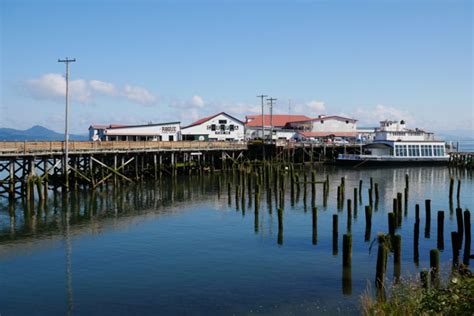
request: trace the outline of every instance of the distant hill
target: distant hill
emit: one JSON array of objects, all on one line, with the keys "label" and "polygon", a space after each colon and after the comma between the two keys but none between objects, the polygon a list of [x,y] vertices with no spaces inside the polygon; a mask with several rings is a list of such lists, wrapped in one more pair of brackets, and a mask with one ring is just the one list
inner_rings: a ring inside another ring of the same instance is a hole
[{"label": "distant hill", "polygon": [[[20,130],[9,128],[0,128],[0,141],[64,141],[64,134],[56,132],[41,126],[37,125],[25,130]],[[83,141],[88,140],[88,136],[84,135],[75,135],[69,134],[70,140]]]}]

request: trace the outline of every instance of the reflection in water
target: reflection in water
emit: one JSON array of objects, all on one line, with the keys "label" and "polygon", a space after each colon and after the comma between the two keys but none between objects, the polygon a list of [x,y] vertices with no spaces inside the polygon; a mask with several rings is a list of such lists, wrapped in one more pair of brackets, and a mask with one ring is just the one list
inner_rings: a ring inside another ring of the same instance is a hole
[{"label": "reflection in water", "polygon": [[[62,240],[61,254],[65,260],[65,270],[66,302],[67,314],[79,313],[87,300],[78,288],[87,276],[72,261],[88,252],[72,246],[88,235],[107,236],[122,226],[140,226],[131,224],[136,218],[156,225],[156,231],[167,230],[160,218],[164,215],[176,215],[179,221],[185,214],[198,210],[199,216],[206,210],[216,211],[222,217],[194,217],[194,225],[185,230],[169,231],[169,246],[162,244],[159,238],[149,240],[136,232],[142,239],[123,246],[123,253],[143,251],[153,263],[144,263],[137,259],[116,263],[119,275],[138,274],[137,279],[127,279],[131,288],[146,287],[154,296],[135,301],[129,304],[150,304],[157,310],[164,305],[153,305],[155,297],[172,312],[184,295],[199,297],[192,289],[200,289],[207,298],[222,292],[218,299],[226,303],[235,292],[247,294],[249,285],[265,292],[263,284],[268,282],[275,288],[281,287],[287,292],[294,282],[301,282],[293,289],[297,293],[291,302],[297,305],[301,299],[311,300],[328,292],[327,286],[305,285],[308,279],[341,280],[343,295],[351,295],[351,304],[355,304],[368,279],[374,281],[373,265],[368,265],[366,260],[375,261],[375,254],[368,255],[368,244],[361,240],[370,241],[375,233],[387,231],[387,213],[392,210],[394,196],[397,204],[403,202],[396,195],[403,190],[405,174],[409,174],[411,191],[404,193],[405,216],[396,229],[403,237],[402,262],[393,266],[395,277],[427,266],[427,249],[432,247],[430,236],[431,214],[425,211],[420,218],[419,206],[413,215],[416,203],[423,203],[423,199],[432,199],[434,211],[450,209],[450,215],[454,212],[452,203],[448,203],[447,185],[452,174],[446,168],[416,168],[356,170],[327,168],[317,171],[317,181],[330,177],[329,196],[325,197],[320,186],[307,204],[306,186],[287,189],[287,197],[281,194],[276,182],[260,186],[259,195],[255,194],[254,178],[231,173],[185,176],[165,178],[155,182],[139,182],[131,185],[118,182],[116,186],[108,185],[94,192],[80,187],[66,195],[52,190],[44,203],[18,202],[14,204],[0,204],[0,246],[0,259],[8,263],[9,256],[18,252],[19,245],[31,245],[34,250],[25,265],[34,265],[36,253],[42,253],[41,245],[48,244],[48,240]],[[353,262],[357,268],[353,271],[349,268],[333,269],[342,262],[338,256],[338,220],[354,237]],[[241,279],[239,272],[224,270],[229,260],[239,260],[238,256],[248,249],[249,256],[243,258],[249,266],[255,266],[255,272],[245,268],[246,277],[256,279],[254,283],[237,282],[226,292],[216,284],[209,284],[209,280],[223,278],[227,283]],[[195,253],[192,259],[175,251],[180,241],[192,239],[197,235],[216,249]],[[472,207],[472,179],[470,174],[454,174],[463,178],[463,191],[459,203],[463,208]],[[456,230],[456,218],[441,220],[438,214],[437,246],[440,250],[445,247],[444,230]],[[368,194],[369,176],[377,183],[374,210],[366,209],[365,220],[357,220],[357,210],[370,202]],[[354,198],[337,210],[336,187],[345,175],[346,196],[354,188]],[[100,290],[122,286],[117,279],[87,280]],[[257,298],[255,305],[275,306],[275,298],[270,291]],[[281,271],[278,281],[261,272],[267,270],[270,261]],[[160,271],[177,271],[168,285],[165,277],[156,275]],[[202,272],[192,275],[188,272],[190,259]],[[429,240],[419,240],[421,219],[425,221],[425,235]],[[235,209],[243,214],[254,206],[254,216],[236,217]],[[214,300],[197,304],[207,310],[217,304]],[[115,293],[110,296],[110,303],[124,298]],[[4,291],[22,286],[7,282]],[[262,242],[256,243],[240,239],[242,235]],[[445,250],[443,260],[451,260],[451,252]],[[248,310],[228,309],[228,313],[243,313]],[[334,286],[338,296],[341,292],[339,281]],[[278,222],[270,215],[273,209],[277,212]],[[153,257],[156,248],[160,251],[158,260]],[[51,294],[52,301],[65,301]],[[108,242],[98,237],[98,244]],[[250,298],[240,293],[244,299],[239,304]],[[137,263],[143,272],[134,269]],[[445,244],[451,243],[449,233]],[[359,179],[364,179],[358,191]],[[265,200],[267,208],[259,204]],[[105,224],[110,230],[103,232]],[[462,245],[456,241],[458,251]],[[189,314],[196,310],[183,310]],[[232,209],[229,213],[218,211]],[[286,230],[284,242],[283,224]],[[222,218],[229,220],[223,225]],[[293,260],[298,267],[290,265]],[[169,265],[162,264],[171,259]],[[210,265],[206,258],[212,258]],[[195,304],[191,299],[187,304]]]}]

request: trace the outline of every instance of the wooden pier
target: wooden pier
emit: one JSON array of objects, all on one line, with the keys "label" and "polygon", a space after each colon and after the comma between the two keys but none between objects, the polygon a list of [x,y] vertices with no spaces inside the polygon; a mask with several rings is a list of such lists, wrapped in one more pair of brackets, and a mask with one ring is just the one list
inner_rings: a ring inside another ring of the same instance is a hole
[{"label": "wooden pier", "polygon": [[244,143],[183,141],[177,142],[157,142],[153,141],[143,142],[107,141],[109,142],[70,142],[67,173],[64,158],[64,142],[0,142],[0,195],[13,199],[30,195],[36,185],[40,199],[42,194],[47,191],[49,185],[72,187],[86,183],[94,188],[108,181],[125,181],[130,182],[148,176],[158,178],[165,174],[171,174],[176,173],[178,168],[187,171],[192,169],[215,168],[242,158],[248,146]]}]

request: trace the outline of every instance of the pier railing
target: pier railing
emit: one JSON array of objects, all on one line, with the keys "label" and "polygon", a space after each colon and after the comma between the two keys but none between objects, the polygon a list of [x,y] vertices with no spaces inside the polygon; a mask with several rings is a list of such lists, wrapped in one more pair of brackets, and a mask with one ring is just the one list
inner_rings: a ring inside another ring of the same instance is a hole
[{"label": "pier railing", "polygon": [[[195,150],[243,150],[247,148],[246,143],[228,142],[218,142],[186,141],[168,142],[160,141],[115,141],[99,142],[77,141],[69,142],[69,152],[72,154],[110,152],[136,152],[153,151],[184,150],[188,151]],[[49,154],[54,155],[63,153],[65,149],[65,142],[10,142],[0,142],[0,156],[23,155],[30,155],[35,154],[40,155]]]}]

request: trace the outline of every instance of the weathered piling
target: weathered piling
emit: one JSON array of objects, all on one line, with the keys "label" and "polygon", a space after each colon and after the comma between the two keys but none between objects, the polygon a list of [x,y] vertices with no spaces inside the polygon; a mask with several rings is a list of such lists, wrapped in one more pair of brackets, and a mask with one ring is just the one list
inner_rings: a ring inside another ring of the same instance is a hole
[{"label": "weathered piling", "polygon": [[463,217],[463,213],[461,208],[457,208],[456,211],[457,226],[458,238],[458,249],[461,249],[463,241],[464,230]]},{"label": "weathered piling", "polygon": [[359,203],[362,203],[362,190],[363,180],[361,180],[363,179],[359,180]]},{"label": "weathered piling", "polygon": [[454,183],[454,179],[452,176],[450,179],[449,194],[449,199],[451,203],[453,199]]},{"label": "weathered piling", "polygon": [[333,235],[333,254],[335,257],[338,253],[338,216],[337,214],[333,214],[333,227],[332,231]]},{"label": "weathered piling", "polygon": [[453,263],[453,266],[457,266],[459,261],[459,251],[458,242],[459,244],[458,237],[458,232],[451,232],[452,253],[453,257],[452,259]]},{"label": "weathered piling", "polygon": [[317,244],[317,222],[318,218],[317,213],[317,207],[312,207],[312,244],[315,245]]},{"label": "weathered piling", "polygon": [[240,186],[238,185],[236,185],[235,190],[235,201],[236,209],[239,210],[240,193]]},{"label": "weathered piling", "polygon": [[357,188],[354,188],[354,192],[353,196],[354,202],[354,217],[357,217],[358,200],[358,197]]},{"label": "weathered piling", "polygon": [[464,249],[463,262],[466,266],[469,265],[470,256],[471,240],[471,230],[470,211],[465,209],[464,213],[465,237]]},{"label": "weathered piling", "polygon": [[431,216],[431,200],[427,199],[426,201],[425,199],[425,238],[430,238],[430,234]]},{"label": "weathered piling", "polygon": [[458,179],[457,192],[457,200],[458,204],[460,203],[460,199],[461,187],[461,179]]},{"label": "weathered piling", "polygon": [[419,204],[416,204],[415,207],[415,221],[419,222],[420,220],[420,208]]},{"label": "weathered piling", "polygon": [[407,216],[408,212],[408,198],[409,194],[407,186],[404,190],[404,213],[405,217]]},{"label": "weathered piling", "polygon": [[314,207],[316,203],[316,172],[313,170],[311,173],[311,206]]},{"label": "weathered piling", "polygon": [[373,190],[374,189],[370,188],[368,190],[368,195],[369,205],[372,206],[373,206]]},{"label": "weathered piling", "polygon": [[342,289],[343,295],[352,295],[352,274],[351,267],[343,267],[342,285]]},{"label": "weathered piling", "polygon": [[381,290],[384,286],[384,281],[387,262],[387,251],[386,238],[384,235],[380,234],[377,238],[378,244],[378,250],[376,266],[376,277],[375,281],[376,287]]},{"label": "weathered piling", "polygon": [[395,233],[395,231],[396,223],[395,214],[393,212],[389,212],[388,215],[388,225],[389,233],[392,237]]},{"label": "weathered piling", "polygon": [[400,277],[401,269],[401,244],[402,240],[401,235],[398,234],[394,236],[392,240],[393,240],[394,260],[394,276],[397,281]]},{"label": "weathered piling", "polygon": [[438,211],[437,216],[437,247],[441,252],[444,248],[444,211]]},{"label": "weathered piling", "polygon": [[352,235],[350,234],[344,234],[343,237],[343,259],[343,267],[345,267],[346,268],[351,266],[352,258]]},{"label": "weathered piling", "polygon": [[439,287],[439,266],[440,262],[439,255],[439,250],[437,249],[433,249],[431,250],[430,251],[430,268],[431,284],[435,287]]},{"label": "weathered piling", "polygon": [[282,245],[283,243],[283,210],[282,208],[278,208],[278,230],[277,243],[278,245]]},{"label": "weathered piling", "polygon": [[405,174],[405,189],[407,189],[408,191],[409,185],[409,174]]},{"label": "weathered piling", "polygon": [[371,230],[372,218],[372,210],[371,206],[365,206],[365,219],[366,223],[365,236],[365,241],[370,241]]},{"label": "weathered piling", "polygon": [[420,223],[419,219],[415,221],[414,228],[414,235],[413,239],[414,243],[414,255],[413,259],[416,266],[418,266],[419,262],[419,235]]},{"label": "weathered piling", "polygon": [[399,226],[401,226],[402,220],[402,213],[403,207],[402,209],[403,198],[403,194],[399,192],[397,194],[397,213],[399,222]]}]

